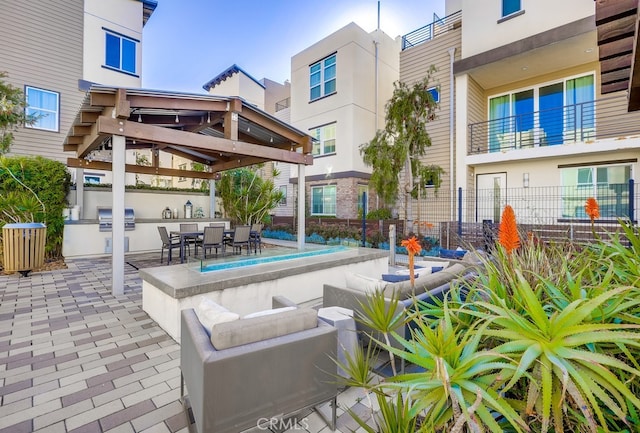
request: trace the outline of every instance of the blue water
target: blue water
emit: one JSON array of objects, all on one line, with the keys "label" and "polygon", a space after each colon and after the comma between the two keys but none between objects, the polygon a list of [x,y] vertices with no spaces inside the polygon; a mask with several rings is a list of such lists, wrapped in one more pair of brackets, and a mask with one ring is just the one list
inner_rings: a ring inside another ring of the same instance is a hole
[{"label": "blue water", "polygon": [[267,256],[244,256],[244,258],[234,261],[218,263],[202,263],[200,271],[203,272],[208,272],[220,270],[224,270],[261,264],[308,257],[318,256],[347,250],[347,247],[341,246],[334,247],[323,249],[317,249],[306,251],[297,251],[283,254]]}]

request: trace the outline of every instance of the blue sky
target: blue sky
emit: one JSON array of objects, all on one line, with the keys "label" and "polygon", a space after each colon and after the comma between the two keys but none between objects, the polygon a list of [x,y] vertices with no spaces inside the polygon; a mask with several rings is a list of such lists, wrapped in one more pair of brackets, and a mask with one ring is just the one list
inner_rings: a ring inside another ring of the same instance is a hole
[{"label": "blue sky", "polygon": [[[143,68],[143,88],[203,93],[202,85],[235,63],[257,79],[265,77],[280,82],[290,78],[290,60],[292,56],[335,31],[353,21],[367,31],[375,30],[377,23],[377,0],[174,0],[158,0],[158,6],[144,29]],[[433,21],[433,13],[444,16],[444,0],[381,0],[381,29],[393,37],[407,33]]]}]

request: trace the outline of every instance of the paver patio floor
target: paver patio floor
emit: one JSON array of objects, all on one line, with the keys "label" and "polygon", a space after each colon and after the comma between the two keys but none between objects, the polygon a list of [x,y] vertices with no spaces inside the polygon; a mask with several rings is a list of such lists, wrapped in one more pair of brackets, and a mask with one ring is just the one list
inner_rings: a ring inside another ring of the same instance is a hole
[{"label": "paver patio floor", "polygon": [[[180,346],[159,327],[142,309],[142,284],[135,266],[126,265],[124,295],[115,297],[111,294],[111,257],[67,260],[68,269],[32,273],[28,276],[0,275],[0,433],[46,432],[57,433],[111,432],[116,433],[141,432],[188,432],[190,427],[180,400]],[[368,414],[360,389],[348,389],[339,396],[338,429],[344,433],[357,430],[357,425],[342,408],[350,407],[357,413]],[[300,414],[296,431],[329,432],[328,428],[315,411]],[[159,262],[159,254],[136,259],[129,263]]]}]

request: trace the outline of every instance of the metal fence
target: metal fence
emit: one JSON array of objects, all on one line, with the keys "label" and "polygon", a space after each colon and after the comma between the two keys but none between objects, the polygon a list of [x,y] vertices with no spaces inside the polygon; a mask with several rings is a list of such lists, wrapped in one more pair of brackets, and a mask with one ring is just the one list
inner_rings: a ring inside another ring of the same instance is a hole
[{"label": "metal fence", "polygon": [[[590,187],[553,187],[503,188],[468,190],[459,189],[452,197],[449,191],[429,190],[423,197],[414,200],[407,218],[379,221],[366,220],[366,231],[379,230],[386,238],[389,233],[389,225],[394,224],[399,238],[405,237],[405,232],[430,238],[443,248],[470,247],[486,247],[486,243],[496,236],[501,214],[506,205],[510,205],[514,210],[522,237],[530,235],[544,241],[589,241],[594,239],[594,230],[601,237],[616,232],[619,227],[619,219],[630,221],[637,227],[637,210],[640,205],[640,192],[632,179],[624,183]],[[307,227],[314,224],[362,227],[362,221],[358,219],[306,218]],[[588,197],[595,197],[599,205],[601,217],[592,225],[583,208]],[[275,217],[274,223],[295,226],[292,217]]]}]

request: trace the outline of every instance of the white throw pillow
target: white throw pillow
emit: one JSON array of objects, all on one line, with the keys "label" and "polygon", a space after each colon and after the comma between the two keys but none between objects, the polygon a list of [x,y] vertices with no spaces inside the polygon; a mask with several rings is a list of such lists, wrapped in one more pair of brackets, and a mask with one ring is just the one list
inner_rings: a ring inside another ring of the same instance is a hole
[{"label": "white throw pillow", "polygon": [[[414,273],[418,278],[422,275],[427,275],[431,273],[431,267],[421,267],[420,268],[416,268],[414,269]],[[409,269],[402,269],[395,272],[396,275],[410,275]]]},{"label": "white throw pillow", "polygon": [[260,311],[248,314],[244,316],[243,315],[243,319],[247,319],[252,318],[265,316],[279,313],[294,310],[298,307],[293,306],[289,306],[287,307],[283,307]]},{"label": "white throw pillow", "polygon": [[445,261],[437,261],[433,260],[435,261],[415,261],[414,264],[416,266],[420,266],[424,268],[429,268],[431,272],[431,268],[436,267],[441,267],[444,269],[448,267],[450,263],[451,262]]},{"label": "white throw pillow", "polygon": [[237,313],[233,313],[224,307],[205,297],[202,297],[195,311],[199,320],[208,333],[210,334],[214,325],[220,323],[229,322],[240,319],[240,317]]},{"label": "white throw pillow", "polygon": [[374,293],[377,291],[383,291],[387,284],[385,281],[378,279],[369,277],[351,272],[346,272],[345,275],[347,288],[361,291],[365,293]]}]

